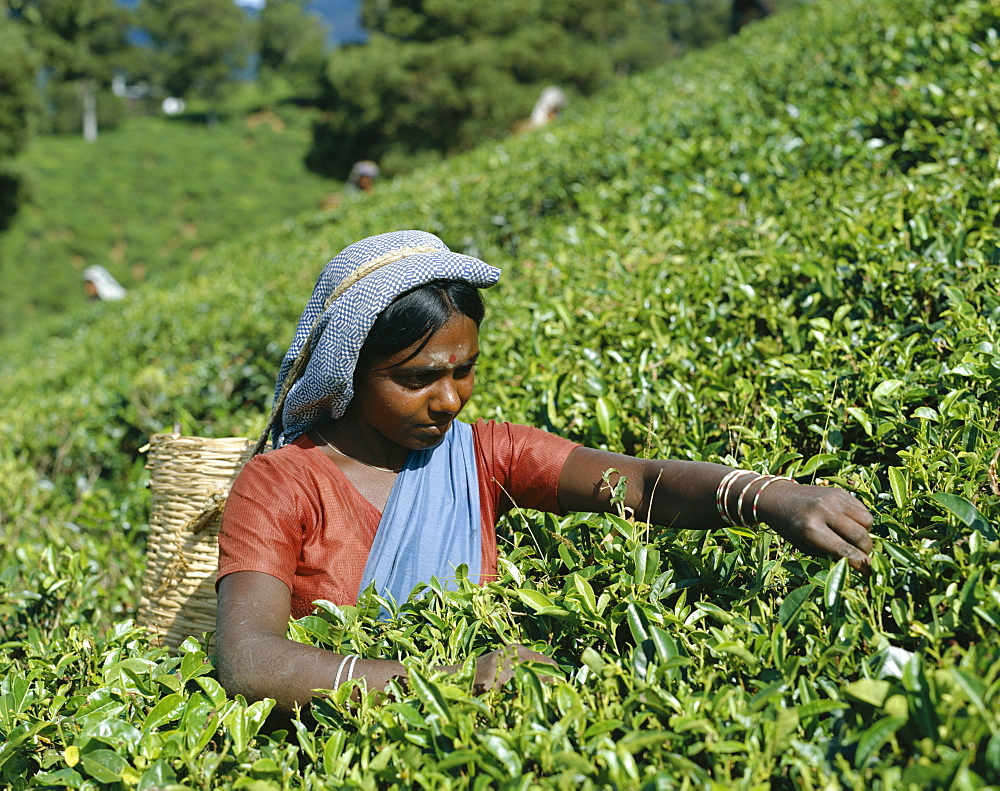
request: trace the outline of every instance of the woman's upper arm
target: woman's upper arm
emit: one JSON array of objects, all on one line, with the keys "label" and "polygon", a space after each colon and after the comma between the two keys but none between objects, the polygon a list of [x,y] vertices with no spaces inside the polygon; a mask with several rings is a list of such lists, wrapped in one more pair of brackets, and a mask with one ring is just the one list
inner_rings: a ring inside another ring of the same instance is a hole
[{"label": "woman's upper arm", "polygon": [[286,584],[270,574],[253,571],[239,571],[227,575],[218,582],[217,642],[221,652],[234,641],[246,636],[285,636],[291,609],[291,594]]}]

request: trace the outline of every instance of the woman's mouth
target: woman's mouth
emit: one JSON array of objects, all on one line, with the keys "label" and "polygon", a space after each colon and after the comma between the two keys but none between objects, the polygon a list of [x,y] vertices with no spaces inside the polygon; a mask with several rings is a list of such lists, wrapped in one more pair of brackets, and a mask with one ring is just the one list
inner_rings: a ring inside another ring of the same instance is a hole
[{"label": "woman's mouth", "polygon": [[454,419],[449,419],[447,420],[429,424],[425,424],[422,428],[429,433],[438,436],[444,435],[449,429]]}]

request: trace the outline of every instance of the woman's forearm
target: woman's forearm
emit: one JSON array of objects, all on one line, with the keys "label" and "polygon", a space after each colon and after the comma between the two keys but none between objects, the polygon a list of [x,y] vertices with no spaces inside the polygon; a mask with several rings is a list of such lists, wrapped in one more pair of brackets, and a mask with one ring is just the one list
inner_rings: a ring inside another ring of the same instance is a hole
[{"label": "woman's forearm", "polygon": [[843,489],[799,484],[789,480],[736,471],[727,466],[706,462],[641,459],[583,447],[575,449],[566,460],[559,481],[559,504],[566,511],[613,511],[613,490],[624,475],[627,479],[624,502],[637,519],[658,525],[685,528],[718,528],[730,524],[749,525],[759,523],[768,525],[796,547],[811,554],[847,558],[854,569],[868,571],[872,543],[868,532],[873,520],[865,506]]},{"label": "woman's forearm", "polygon": [[664,460],[645,462],[636,472],[638,477],[630,477],[626,487],[625,505],[631,508],[636,518],[657,525],[693,529],[710,529],[725,526],[716,505],[716,493],[719,484],[732,469],[723,465],[706,462]]},{"label": "woman's forearm", "polygon": [[[247,700],[259,700],[267,697],[275,699],[278,708],[284,710],[307,705],[319,690],[334,689],[351,679],[362,679],[367,690],[384,690],[391,679],[406,679],[407,672],[403,663],[393,660],[361,659],[294,642],[283,637],[264,634],[250,635],[230,639],[219,638],[218,665],[220,682],[230,695],[242,694]],[[511,644],[477,657],[472,690],[479,694],[507,682],[513,675],[515,665],[525,662],[555,666],[555,662],[548,657],[519,645]],[[434,667],[438,671],[454,673],[461,671],[462,665]]]},{"label": "woman's forearm", "polygon": [[249,700],[258,700],[266,697],[273,698],[279,708],[290,709],[297,705],[304,706],[320,690],[333,689],[349,680],[363,678],[367,689],[384,689],[392,678],[407,675],[404,667],[399,661],[359,659],[293,641],[276,635],[250,633],[238,636],[220,635],[217,658],[220,684],[232,695],[240,694]]}]

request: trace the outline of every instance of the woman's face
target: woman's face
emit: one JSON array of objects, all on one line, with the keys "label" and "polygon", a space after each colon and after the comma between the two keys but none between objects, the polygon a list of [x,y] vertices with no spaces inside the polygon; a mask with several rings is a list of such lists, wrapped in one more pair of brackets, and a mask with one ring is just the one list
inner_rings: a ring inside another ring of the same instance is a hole
[{"label": "woman's face", "polygon": [[471,396],[474,385],[474,367],[479,354],[478,328],[473,320],[462,314],[456,314],[432,336],[418,353],[411,357],[419,342],[390,357],[375,361],[370,369],[357,378],[357,389],[345,416],[348,420],[360,422],[359,428],[370,428],[398,445],[413,451],[438,445]]}]

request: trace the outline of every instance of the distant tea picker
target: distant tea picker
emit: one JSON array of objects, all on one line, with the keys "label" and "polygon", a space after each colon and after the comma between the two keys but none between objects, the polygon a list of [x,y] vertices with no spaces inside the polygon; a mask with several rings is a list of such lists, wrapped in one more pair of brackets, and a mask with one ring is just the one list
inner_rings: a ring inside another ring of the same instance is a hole
[{"label": "distant tea picker", "polygon": [[374,191],[375,184],[380,174],[380,170],[378,166],[375,162],[368,160],[362,160],[357,162],[353,165],[349,174],[347,183],[349,190],[353,191],[369,193]]},{"label": "distant tea picker", "polygon": [[86,268],[83,272],[83,280],[84,292],[91,301],[119,301],[125,298],[127,291],[103,266],[95,265]]},{"label": "distant tea picker", "polygon": [[[322,270],[278,373],[271,436],[275,449],[251,458],[235,481],[223,515],[219,538],[217,657],[220,681],[229,692],[253,699],[272,697],[284,708],[307,703],[317,690],[333,689],[354,678],[373,690],[407,673],[400,661],[344,655],[285,639],[288,619],[310,613],[317,598],[351,606],[369,584],[383,597],[403,603],[416,585],[434,578],[453,583],[458,566],[467,566],[469,578],[482,584],[497,579],[496,519],[515,506],[552,512],[607,512],[613,509],[604,473],[613,468],[628,479],[625,505],[657,525],[699,529],[764,523],[803,552],[847,560],[855,570],[869,570],[871,515],[859,501],[842,489],[798,484],[793,480],[704,462],[641,459],[582,446],[533,427],[482,420],[470,425],[457,419],[473,393],[484,305],[480,291],[497,283],[501,271],[477,259],[451,252],[439,238],[423,231],[401,231],[366,238],[344,249]],[[552,660],[520,646],[503,646],[477,659],[475,685],[480,692],[506,682],[518,662]]]},{"label": "distant tea picker", "polygon": [[557,86],[547,86],[541,93],[533,108],[529,117],[517,123],[514,128],[514,132],[524,132],[539,129],[555,121],[564,110],[568,102],[567,94]]}]

